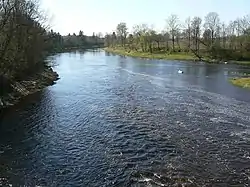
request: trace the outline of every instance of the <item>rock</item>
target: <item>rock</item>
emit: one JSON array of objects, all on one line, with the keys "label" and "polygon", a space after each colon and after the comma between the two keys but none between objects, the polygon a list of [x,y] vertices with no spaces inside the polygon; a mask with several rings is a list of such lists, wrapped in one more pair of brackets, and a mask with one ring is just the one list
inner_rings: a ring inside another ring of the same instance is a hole
[{"label": "rock", "polygon": [[59,79],[59,75],[55,72],[54,73],[53,69],[48,67],[48,69],[45,69],[41,72],[29,77],[26,77],[26,81],[25,79],[20,81],[15,81],[5,76],[0,74],[0,87],[5,89],[0,89],[0,95],[4,96],[4,99],[0,97],[0,110],[6,107],[11,106],[15,104],[23,97],[41,90],[42,89],[55,83],[55,81]]},{"label": "rock", "polygon": [[1,98],[0,99],[0,107],[3,107],[4,105],[4,104]]},{"label": "rock", "polygon": [[13,106],[14,104],[7,101],[6,104],[6,106]]},{"label": "rock", "polygon": [[16,82],[16,83],[12,85],[12,88],[16,91],[20,93],[21,95],[26,96],[30,93],[29,92],[23,85],[18,82]]}]

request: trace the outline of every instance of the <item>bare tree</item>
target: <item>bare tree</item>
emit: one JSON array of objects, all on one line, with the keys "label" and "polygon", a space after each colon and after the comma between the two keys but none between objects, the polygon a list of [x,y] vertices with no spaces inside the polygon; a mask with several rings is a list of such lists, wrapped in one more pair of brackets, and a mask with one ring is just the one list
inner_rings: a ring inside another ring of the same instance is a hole
[{"label": "bare tree", "polygon": [[143,52],[147,50],[148,48],[148,42],[149,32],[149,28],[147,24],[138,24],[140,25],[135,25],[133,28],[134,31],[133,32],[136,38],[137,43],[140,44],[141,48]]},{"label": "bare tree", "polygon": [[171,36],[172,40],[172,46],[174,52],[175,50],[175,40],[177,33],[179,29],[180,24],[179,23],[179,19],[177,15],[172,14],[172,16],[171,14],[167,20],[166,19],[167,23],[167,27]]},{"label": "bare tree", "polygon": [[245,16],[244,16],[241,21],[241,25],[243,33],[244,34],[250,35],[249,29],[250,27],[250,14],[249,14]]},{"label": "bare tree", "polygon": [[236,49],[240,48],[242,51],[243,45],[243,39],[242,41],[243,37],[239,37],[244,34],[243,23],[244,22],[243,19],[239,18],[238,18],[234,21],[235,29],[236,29],[237,43],[235,47]]},{"label": "bare tree", "polygon": [[226,30],[227,27],[225,23],[222,23],[221,27],[221,31],[222,43],[224,50],[226,47],[226,43],[227,39]]},{"label": "bare tree", "polygon": [[117,39],[116,33],[114,32],[113,32],[111,38],[112,42],[112,46],[113,48],[116,43]]},{"label": "bare tree", "polygon": [[128,29],[126,25],[126,23],[122,22],[118,24],[116,28],[117,34],[117,36],[121,39],[121,43],[123,47],[125,45],[125,41],[128,33],[127,31]]},{"label": "bare tree", "polygon": [[154,36],[154,40],[157,44],[157,48],[159,52],[161,50],[160,45],[161,42],[164,42],[164,36],[160,33],[156,33]]},{"label": "bare tree", "polygon": [[161,33],[162,37],[163,35],[163,39],[165,42],[165,48],[167,52],[169,49],[169,45],[170,35],[168,31],[164,31],[164,29]]},{"label": "bare tree", "polygon": [[228,25],[226,29],[227,34],[228,38],[229,48],[232,49],[234,48],[234,44],[236,40],[235,29],[236,31],[235,26],[235,24],[232,20]]},{"label": "bare tree", "polygon": [[185,20],[184,31],[184,32],[187,38],[188,42],[188,48],[190,48],[191,44],[191,25],[192,21],[191,23],[191,17],[189,17]]},{"label": "bare tree", "polygon": [[202,19],[199,17],[194,17],[191,24],[192,29],[191,29],[192,31],[192,35],[193,41],[195,48],[196,53],[199,53],[199,40],[201,33],[201,29]]},{"label": "bare tree", "polygon": [[215,12],[210,12],[210,14],[209,12],[205,18],[205,22],[204,25],[205,29],[209,29],[211,32],[211,44],[213,44],[215,39],[215,37],[217,33],[217,29],[220,23],[219,15]]},{"label": "bare tree", "polygon": [[110,47],[112,44],[112,35],[107,33],[106,33],[104,37],[104,40],[105,46]]}]

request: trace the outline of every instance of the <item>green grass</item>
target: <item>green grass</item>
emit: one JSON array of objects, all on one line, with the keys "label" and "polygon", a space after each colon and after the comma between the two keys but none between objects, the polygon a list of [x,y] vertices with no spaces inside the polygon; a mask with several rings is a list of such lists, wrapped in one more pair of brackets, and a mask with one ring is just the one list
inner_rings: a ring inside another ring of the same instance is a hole
[{"label": "green grass", "polygon": [[250,78],[232,78],[234,79],[230,79],[230,81],[233,85],[245,88],[250,88]]},{"label": "green grass", "polygon": [[[151,53],[138,51],[130,51],[126,50],[123,48],[104,48],[105,51],[121,55],[129,56],[134,57],[144,58],[151,59],[156,59],[175,60],[193,61],[197,61],[199,60],[196,56],[191,53],[180,52],[172,53],[166,53],[162,51],[160,52]],[[221,62],[217,61],[219,60],[214,60],[208,57],[204,56],[202,59],[202,61],[209,63],[223,63],[223,61]],[[250,61],[229,61],[230,64],[245,65],[249,65],[250,67]]]},{"label": "green grass", "polygon": [[235,64],[242,65],[250,65],[250,61],[236,61]]},{"label": "green grass", "polygon": [[195,61],[199,59],[195,56],[191,54],[185,53],[175,53],[171,54],[163,53],[149,53],[143,52],[129,51],[131,52],[126,51],[123,49],[105,48],[104,50],[108,52],[111,52],[117,54],[134,57],[137,57],[151,59],[157,59],[174,60],[178,60]]}]

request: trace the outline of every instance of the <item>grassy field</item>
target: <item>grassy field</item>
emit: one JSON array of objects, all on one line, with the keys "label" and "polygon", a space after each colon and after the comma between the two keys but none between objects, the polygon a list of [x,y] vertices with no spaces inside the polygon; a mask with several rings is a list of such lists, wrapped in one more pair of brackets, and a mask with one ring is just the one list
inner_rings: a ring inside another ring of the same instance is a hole
[{"label": "grassy field", "polygon": [[234,79],[230,79],[230,82],[234,85],[245,88],[250,88],[250,78],[232,78]]},{"label": "grassy field", "polygon": [[108,52],[111,52],[117,54],[129,56],[134,57],[146,58],[151,59],[157,59],[174,60],[182,60],[193,61],[197,61],[198,59],[197,57],[191,54],[187,53],[176,53],[172,54],[162,53],[149,53],[143,52],[129,51],[131,52],[126,51],[123,49],[105,48],[104,50]]}]

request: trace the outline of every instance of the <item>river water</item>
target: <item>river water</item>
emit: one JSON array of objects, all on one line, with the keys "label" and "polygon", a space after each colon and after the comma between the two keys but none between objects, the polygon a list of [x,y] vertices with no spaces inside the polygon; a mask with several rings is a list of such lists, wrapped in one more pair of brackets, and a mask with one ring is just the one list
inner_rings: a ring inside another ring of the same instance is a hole
[{"label": "river water", "polygon": [[[212,65],[188,62],[139,59],[114,55],[97,50],[93,51],[63,53],[52,56],[48,60],[55,65],[54,69],[59,73],[60,79],[56,84],[26,98],[6,113],[0,121],[0,185],[9,184],[16,186],[122,186],[248,186],[250,179],[250,90],[234,87],[228,82],[228,78],[250,72],[246,67],[230,65]],[[184,70],[184,74],[177,74],[178,69]]]}]

